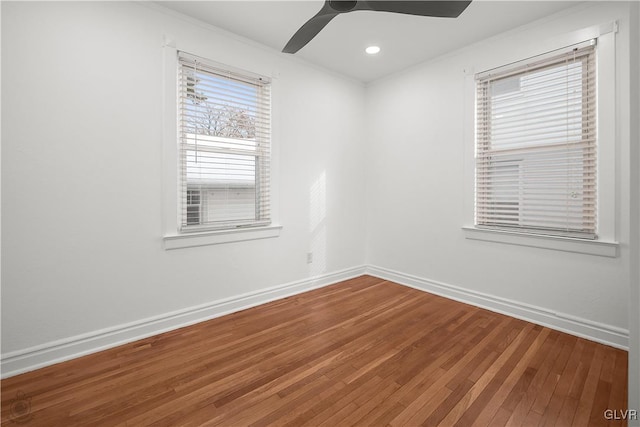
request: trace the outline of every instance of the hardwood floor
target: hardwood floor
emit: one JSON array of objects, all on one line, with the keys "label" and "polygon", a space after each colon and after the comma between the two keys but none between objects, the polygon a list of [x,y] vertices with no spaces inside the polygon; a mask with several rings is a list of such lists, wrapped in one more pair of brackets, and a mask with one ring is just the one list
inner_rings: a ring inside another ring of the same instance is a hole
[{"label": "hardwood floor", "polygon": [[219,425],[223,426],[298,425],[327,426],[359,425],[386,426],[440,425],[445,426],[626,426],[623,420],[605,420],[604,409],[616,410],[617,419],[627,406],[627,352],[368,276],[364,276],[348,281],[14,377],[2,381],[2,425],[55,426],[151,425],[170,426]]}]

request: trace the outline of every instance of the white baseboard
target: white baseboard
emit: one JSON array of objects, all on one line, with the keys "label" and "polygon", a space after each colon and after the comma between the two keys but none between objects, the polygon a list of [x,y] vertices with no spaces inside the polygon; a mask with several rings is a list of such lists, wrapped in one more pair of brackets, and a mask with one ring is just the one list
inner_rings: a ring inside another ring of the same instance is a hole
[{"label": "white baseboard", "polygon": [[617,348],[628,350],[629,342],[629,331],[625,329],[553,311],[543,308],[462,288],[380,267],[368,265],[365,273],[379,278],[458,301],[524,320]]},{"label": "white baseboard", "polygon": [[1,358],[1,377],[5,378],[82,356],[197,323],[279,299],[322,287],[365,274],[365,266],[358,266],[301,280],[200,305],[144,319],[137,321],[68,338],[5,354]]}]

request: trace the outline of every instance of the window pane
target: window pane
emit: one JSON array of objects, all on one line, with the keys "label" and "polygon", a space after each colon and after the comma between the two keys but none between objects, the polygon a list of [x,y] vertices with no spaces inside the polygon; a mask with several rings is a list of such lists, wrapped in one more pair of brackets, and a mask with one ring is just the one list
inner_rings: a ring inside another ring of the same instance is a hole
[{"label": "window pane", "polygon": [[248,84],[219,77],[209,73],[191,69],[186,71],[186,95],[188,99],[184,106],[187,120],[184,124],[184,131],[203,135],[218,136],[230,138],[255,139],[256,135],[256,122],[258,111],[258,91],[256,87]]},{"label": "window pane", "polygon": [[256,161],[257,157],[253,155],[231,154],[223,152],[208,152],[202,151],[186,150],[186,168],[187,184],[190,185],[196,184],[221,186],[228,185],[234,185],[255,186],[256,170]]},{"label": "window pane", "polygon": [[582,138],[582,87],[582,62],[557,65],[528,74],[510,77],[490,82],[491,100],[491,147],[497,149],[506,148],[510,149],[570,142],[579,142]]}]

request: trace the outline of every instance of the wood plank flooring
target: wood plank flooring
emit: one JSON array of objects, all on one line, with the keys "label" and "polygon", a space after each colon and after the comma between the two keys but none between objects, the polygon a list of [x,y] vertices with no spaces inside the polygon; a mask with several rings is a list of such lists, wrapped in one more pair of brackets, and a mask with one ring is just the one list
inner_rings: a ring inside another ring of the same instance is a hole
[{"label": "wood plank flooring", "polygon": [[201,426],[301,426],[420,426],[626,426],[625,420],[605,420],[604,409],[623,410],[627,407],[627,352],[619,350],[516,319],[446,299],[369,276],[361,277],[11,378],[2,381],[2,425],[53,426]]}]

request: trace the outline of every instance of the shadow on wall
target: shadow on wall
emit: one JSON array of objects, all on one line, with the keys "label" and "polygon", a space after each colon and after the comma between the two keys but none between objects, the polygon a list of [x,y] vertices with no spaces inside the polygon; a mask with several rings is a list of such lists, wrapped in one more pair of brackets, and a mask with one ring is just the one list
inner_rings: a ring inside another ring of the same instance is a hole
[{"label": "shadow on wall", "polygon": [[307,261],[309,262],[309,276],[315,276],[325,273],[327,268],[326,261],[327,256],[326,231],[326,171],[323,171],[310,187],[310,232],[311,238],[309,250],[310,256]]}]

